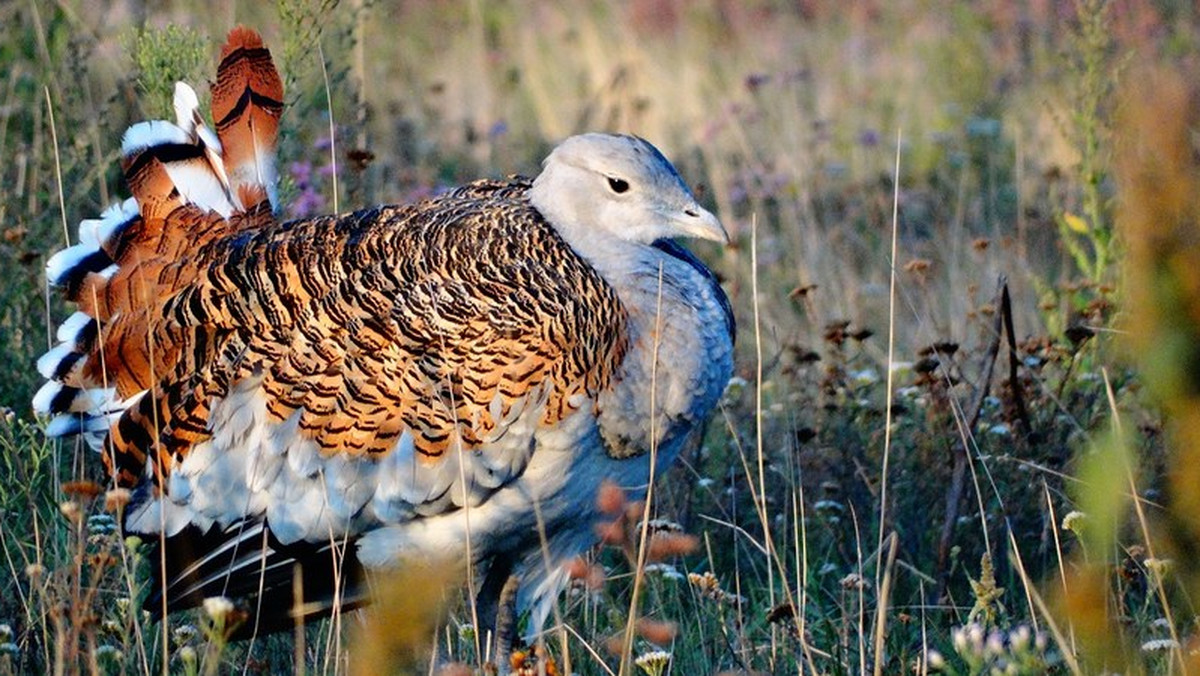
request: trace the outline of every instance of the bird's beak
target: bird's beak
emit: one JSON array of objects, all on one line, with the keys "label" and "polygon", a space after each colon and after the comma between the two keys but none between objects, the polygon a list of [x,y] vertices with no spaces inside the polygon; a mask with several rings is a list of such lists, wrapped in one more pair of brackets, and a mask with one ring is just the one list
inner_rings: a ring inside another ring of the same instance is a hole
[{"label": "bird's beak", "polygon": [[674,219],[681,235],[714,241],[724,244],[729,244],[728,233],[715,215],[696,204],[691,204],[677,213]]}]

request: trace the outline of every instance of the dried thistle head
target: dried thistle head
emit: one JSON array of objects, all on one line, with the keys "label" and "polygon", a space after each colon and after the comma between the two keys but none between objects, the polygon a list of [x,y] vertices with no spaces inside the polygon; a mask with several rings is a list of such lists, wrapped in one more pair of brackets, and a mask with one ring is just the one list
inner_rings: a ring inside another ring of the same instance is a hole
[{"label": "dried thistle head", "polygon": [[80,480],[66,482],[62,485],[62,489],[65,494],[71,498],[74,498],[86,503],[95,498],[103,492],[103,487],[92,481]]},{"label": "dried thistle head", "polygon": [[1004,608],[1000,601],[1005,589],[997,586],[990,553],[984,551],[980,561],[981,572],[978,580],[968,578],[976,601],[968,617],[968,621],[973,622],[981,619],[986,624],[991,624],[995,622],[999,611]]},{"label": "dried thistle head", "polygon": [[590,564],[581,557],[577,557],[567,564],[567,571],[569,578],[581,581],[585,588],[591,591],[602,589],[607,578],[604,568],[595,564]]},{"label": "dried thistle head", "polygon": [[105,500],[104,507],[106,511],[117,514],[122,513],[124,509],[130,502],[132,495],[128,488],[115,488],[105,492]]},{"label": "dried thistle head", "polygon": [[843,577],[839,582],[843,589],[852,590],[860,590],[869,588],[871,585],[869,581],[860,574],[852,572]]},{"label": "dried thistle head", "polygon": [[614,482],[606,480],[601,484],[597,497],[597,507],[601,513],[612,515],[617,515],[623,512],[626,502],[625,492],[618,486]]},{"label": "dried thistle head", "polygon": [[618,546],[624,545],[627,541],[627,535],[624,520],[617,520],[615,521],[598,523],[595,527],[595,531],[600,541],[605,545]]},{"label": "dried thistle head", "polygon": [[903,271],[922,277],[932,268],[932,262],[927,259],[921,259],[920,258],[911,260],[903,266]]},{"label": "dried thistle head", "polygon": [[639,618],[634,626],[637,634],[650,643],[661,646],[668,646],[672,644],[678,634],[678,624],[674,622],[654,620],[647,618]]},{"label": "dried thistle head", "polygon": [[653,534],[650,539],[647,555],[648,561],[662,561],[666,559],[693,553],[699,548],[699,538],[689,534],[659,531]]},{"label": "dried thistle head", "polygon": [[455,662],[444,665],[436,672],[438,676],[473,676],[473,672],[470,666],[459,662]]},{"label": "dried thistle head", "polygon": [[59,503],[59,512],[71,523],[78,526],[82,521],[82,509],[77,501],[73,500],[67,500]]},{"label": "dried thistle head", "polygon": [[716,577],[710,570],[702,574],[694,573],[689,573],[687,577],[690,584],[702,596],[723,604],[736,605],[746,600],[739,595],[725,591]]}]

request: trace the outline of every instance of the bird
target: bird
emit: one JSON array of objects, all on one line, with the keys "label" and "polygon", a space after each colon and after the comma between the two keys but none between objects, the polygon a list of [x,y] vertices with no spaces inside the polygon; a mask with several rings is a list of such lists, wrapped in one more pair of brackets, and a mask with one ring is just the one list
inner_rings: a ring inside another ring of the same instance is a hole
[{"label": "bird", "polygon": [[610,482],[637,499],[703,429],[732,374],[735,327],[731,305],[716,277],[674,237],[728,242],[721,220],[701,206],[671,162],[649,142],[634,135],[587,133],[567,138],[549,152],[536,178],[479,179],[422,201],[288,221],[280,220],[275,157],[283,99],[283,82],[259,33],[239,25],[223,45],[210,101],[215,132],[206,125],[194,89],[178,82],[174,94],[175,120],[136,123],[123,136],[121,165],[131,197],[79,225],[78,241],[47,260],[47,277],[78,309],[57,327],[57,342],[36,364],[46,381],[32,401],[51,437],[81,436],[100,455],[115,489],[129,491],[121,526],[152,545],[152,582],[143,606],[157,618],[224,595],[252,609],[239,635],[261,635],[368,601],[361,579],[418,560],[469,564],[482,617],[496,624],[505,593],[533,636],[542,629],[568,578],[569,563],[597,542],[597,491]]}]

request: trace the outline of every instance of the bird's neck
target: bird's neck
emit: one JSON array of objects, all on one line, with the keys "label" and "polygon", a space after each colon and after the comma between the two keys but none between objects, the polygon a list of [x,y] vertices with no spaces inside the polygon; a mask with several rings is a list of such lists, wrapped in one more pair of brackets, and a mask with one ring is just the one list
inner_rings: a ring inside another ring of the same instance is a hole
[{"label": "bird's neck", "polygon": [[709,280],[688,264],[652,246],[628,243],[603,247],[587,259],[615,290],[626,311],[629,349],[613,387],[600,396],[600,426],[610,458],[644,457],[652,447],[658,449],[661,468],[666,466],[680,449],[685,434],[700,425],[702,413],[711,409],[728,379],[732,368],[731,344],[723,309]]},{"label": "bird's neck", "polygon": [[625,278],[632,274],[640,274],[651,268],[656,268],[654,261],[657,257],[653,248],[648,245],[616,238],[604,233],[598,233],[581,230],[567,230],[559,229],[560,236],[608,282],[620,293]]},{"label": "bird's neck", "polygon": [[565,241],[613,288],[626,312],[626,327],[630,348],[617,374],[615,384],[601,395],[601,430],[609,456],[619,458],[642,456],[655,446],[669,458],[681,444],[680,431],[696,427],[700,413],[711,409],[729,377],[732,366],[731,342],[718,287],[686,262],[650,245],[617,237],[602,228],[576,225],[590,220],[581,219],[576,202],[564,202],[542,189],[546,185],[535,181],[530,200]]}]

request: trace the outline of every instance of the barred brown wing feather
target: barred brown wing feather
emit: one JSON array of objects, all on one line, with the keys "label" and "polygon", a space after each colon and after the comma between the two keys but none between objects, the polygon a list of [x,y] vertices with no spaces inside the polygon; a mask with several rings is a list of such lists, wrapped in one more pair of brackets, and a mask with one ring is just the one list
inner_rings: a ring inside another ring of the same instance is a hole
[{"label": "barred brown wing feather", "polygon": [[499,435],[525,405],[545,402],[541,423],[550,426],[581,406],[608,385],[625,349],[624,312],[611,288],[564,243],[523,198],[511,198],[528,184],[512,183],[503,188],[488,183],[414,206],[378,208],[337,218],[326,217],[227,236],[187,258],[191,273],[172,269],[172,279],[188,281],[165,301],[152,329],[154,344],[172,348],[178,358],[152,391],[154,397],[129,411],[112,440],[118,458],[127,455],[133,464],[145,457],[147,438],[160,440],[159,471],[166,474],[213,426],[207,402],[223,398],[240,382],[259,377],[269,414],[278,423],[298,414],[300,431],[324,453],[377,456],[393,450],[401,433],[411,433],[419,462],[434,463],[454,444],[477,449]]}]

